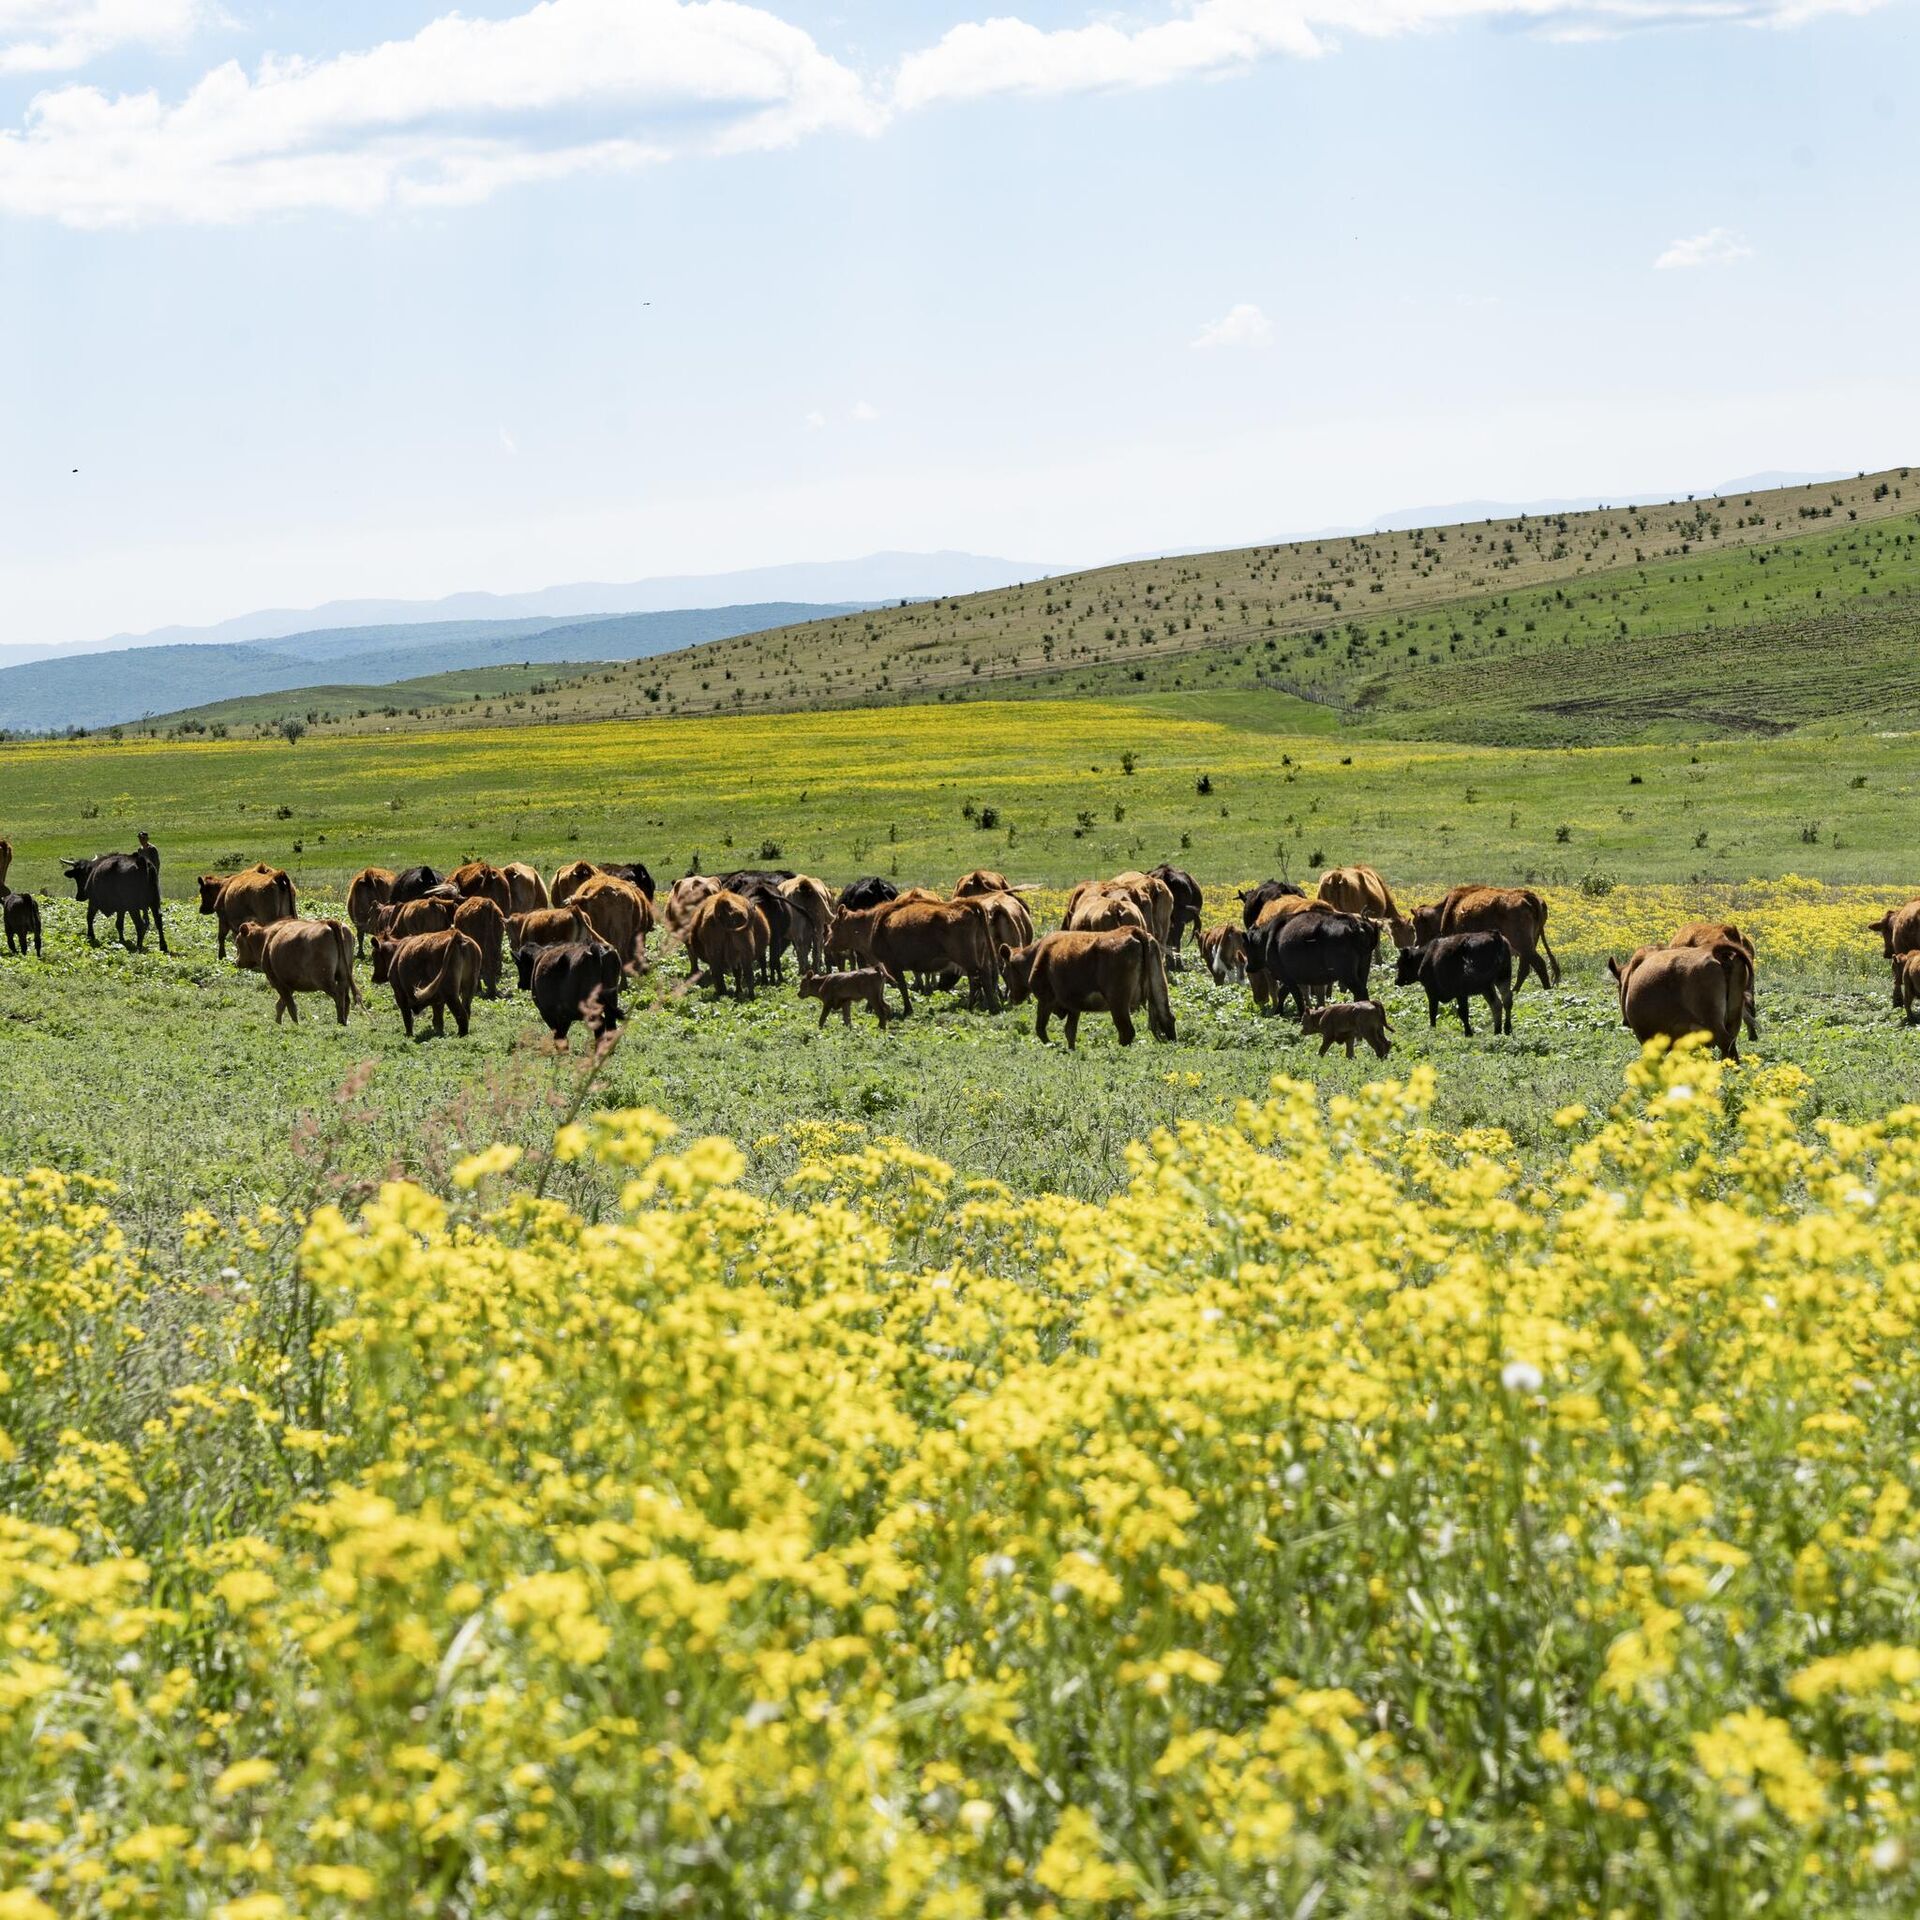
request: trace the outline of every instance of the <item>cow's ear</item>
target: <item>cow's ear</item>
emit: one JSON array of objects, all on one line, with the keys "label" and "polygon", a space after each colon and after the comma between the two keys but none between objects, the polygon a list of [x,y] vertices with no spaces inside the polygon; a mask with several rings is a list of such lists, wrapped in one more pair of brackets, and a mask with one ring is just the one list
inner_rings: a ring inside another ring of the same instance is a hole
[{"label": "cow's ear", "polygon": [[1008,943],[1003,942],[998,945],[997,956],[1001,965],[1004,969],[1011,960],[1012,950]]},{"label": "cow's ear", "polygon": [[1615,957],[1609,956],[1608,963],[1608,970],[1610,975],[1617,980],[1621,977],[1621,969],[1619,961]]}]

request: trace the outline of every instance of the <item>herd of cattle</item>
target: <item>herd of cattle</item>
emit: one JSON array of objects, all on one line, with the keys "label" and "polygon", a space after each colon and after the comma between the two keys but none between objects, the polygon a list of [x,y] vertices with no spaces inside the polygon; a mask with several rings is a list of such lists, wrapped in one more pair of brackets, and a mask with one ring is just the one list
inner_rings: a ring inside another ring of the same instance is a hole
[{"label": "herd of cattle", "polygon": [[[262,975],[276,994],[276,1024],[305,992],[326,995],[343,1025],[361,996],[353,968],[370,950],[373,983],[389,987],[408,1036],[425,1015],[438,1035],[448,1012],[464,1036],[475,996],[497,996],[508,964],[559,1043],[578,1022],[597,1037],[619,1024],[622,983],[648,966],[647,939],[656,930],[686,953],[692,982],[744,999],[784,979],[792,955],[802,996],[821,1002],[820,1023],[865,1006],[886,1026],[891,992],[910,1015],[913,991],[965,986],[971,1006],[1034,1003],[1039,1038],[1058,1015],[1073,1048],[1083,1014],[1105,1012],[1126,1045],[1141,1014],[1156,1039],[1175,1038],[1166,971],[1180,967],[1190,938],[1216,984],[1246,986],[1262,1008],[1292,1008],[1322,1046],[1367,1044],[1384,1057],[1391,1023],[1371,987],[1383,937],[1395,946],[1394,983],[1425,991],[1431,1027],[1449,1005],[1471,1036],[1471,1002],[1485,1000],[1495,1033],[1512,1031],[1514,989],[1531,977],[1550,990],[1561,975],[1547,935],[1547,901],[1534,889],[1461,886],[1405,914],[1376,870],[1357,865],[1324,872],[1314,893],[1280,879],[1237,893],[1238,922],[1206,927],[1203,890],[1190,873],[1168,865],[1080,883],[1068,896],[1061,929],[1038,935],[1021,887],[985,868],[963,875],[948,896],[869,875],[837,891],[808,874],[756,869],[678,879],[662,898],[643,863],[573,861],[547,880],[531,865],[470,860],[444,875],[427,866],[363,869],[346,890],[346,920],[301,918],[290,875],[269,866],[198,877],[199,912],[215,919],[218,954]],[[1755,1035],[1755,948],[1735,925],[1698,922],[1610,967],[1624,1024],[1641,1040],[1700,1033],[1735,1060],[1740,1029]],[[121,942],[144,948],[149,920],[164,952],[159,851],[143,832],[134,851],[63,862],[97,946],[96,919],[111,915]],[[1894,1001],[1910,1021],[1920,1018],[1920,899],[1874,922],[1894,971]],[[9,953],[41,952],[41,918],[33,896],[6,888],[13,849],[0,838],[0,914]]]}]

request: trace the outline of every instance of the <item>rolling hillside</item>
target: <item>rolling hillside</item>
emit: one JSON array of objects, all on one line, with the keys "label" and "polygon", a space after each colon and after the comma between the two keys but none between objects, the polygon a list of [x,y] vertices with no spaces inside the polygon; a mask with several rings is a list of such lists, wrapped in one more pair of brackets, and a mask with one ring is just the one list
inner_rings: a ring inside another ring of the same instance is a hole
[{"label": "rolling hillside", "polygon": [[[891,607],[726,639],[515,691],[509,707],[495,686],[442,681],[418,719],[440,725],[786,710],[963,699],[1266,688],[1323,705],[1346,728],[1389,735],[1528,744],[1781,729],[1821,721],[1895,721],[1920,707],[1907,662],[1920,608],[1920,483],[1901,469],[1843,482],[1645,507],[1410,530],[1140,562],[977,595]],[[324,725],[390,731],[396,718],[361,700]]]}]

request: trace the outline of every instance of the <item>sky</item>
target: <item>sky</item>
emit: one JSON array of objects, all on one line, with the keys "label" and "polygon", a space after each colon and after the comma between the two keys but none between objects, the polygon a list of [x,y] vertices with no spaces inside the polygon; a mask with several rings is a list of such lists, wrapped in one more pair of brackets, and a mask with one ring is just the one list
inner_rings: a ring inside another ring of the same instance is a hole
[{"label": "sky", "polygon": [[0,641],[61,642],[353,595],[422,597],[947,547],[1066,566],[1146,551],[1241,544],[1451,501],[1690,491],[1760,470],[1862,470],[1920,460],[1920,370],[1907,344],[1920,294],[1920,153],[1909,124],[1920,46],[1913,0],[1152,0],[1098,9],[1070,0],[469,1],[459,10],[402,0],[0,0]]}]

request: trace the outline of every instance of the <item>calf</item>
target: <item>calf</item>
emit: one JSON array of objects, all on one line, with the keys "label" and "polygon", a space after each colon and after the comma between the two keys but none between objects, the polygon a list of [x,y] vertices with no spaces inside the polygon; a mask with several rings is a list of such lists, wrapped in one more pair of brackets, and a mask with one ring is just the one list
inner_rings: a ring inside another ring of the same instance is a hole
[{"label": "calf", "polygon": [[1478,996],[1486,999],[1493,1015],[1495,1033],[1511,1032],[1514,950],[1502,934],[1482,931],[1441,936],[1398,952],[1396,967],[1396,985],[1418,984],[1426,991],[1431,1028],[1437,1025],[1438,1007],[1443,1003],[1455,1003],[1466,1035],[1471,1036],[1470,1000]]},{"label": "calf", "polygon": [[1240,928],[1222,926],[1199,933],[1198,943],[1206,968],[1217,985],[1245,984],[1248,976],[1248,942],[1246,933]]},{"label": "calf", "polygon": [[8,952],[25,955],[30,940],[35,957],[42,957],[42,922],[37,902],[30,894],[8,891],[3,896],[4,929]]},{"label": "calf", "polygon": [[1386,1032],[1392,1024],[1383,1005],[1373,1000],[1331,1004],[1308,1011],[1302,1018],[1303,1033],[1321,1035],[1321,1057],[1337,1044],[1343,1044],[1348,1060],[1353,1059],[1356,1040],[1369,1045],[1380,1058],[1387,1057],[1393,1045]]},{"label": "calf", "polygon": [[839,1010],[847,1027],[852,1026],[852,1010],[855,1004],[865,1005],[876,1017],[884,1032],[889,1016],[885,993],[891,977],[878,967],[836,973],[809,972],[800,979],[798,990],[799,998],[814,998],[821,1002],[820,1027],[824,1028],[832,1010]]},{"label": "calf", "polygon": [[434,1036],[444,1034],[443,1015],[451,1007],[460,1036],[468,1034],[472,999],[478,986],[481,958],[477,944],[467,935],[450,929],[401,939],[380,935],[374,941],[373,976],[376,984],[390,984],[408,1038],[414,1037],[415,1015],[431,1008]]},{"label": "calf", "polygon": [[1893,1006],[1903,1012],[1907,1025],[1916,1024],[1916,1009],[1920,1007],[1920,949],[1900,954],[1893,961]]},{"label": "calf", "polygon": [[623,974],[618,955],[605,942],[578,942],[564,945],[521,945],[515,956],[520,987],[531,994],[537,1010],[558,1044],[566,1045],[573,1023],[584,1023],[597,1040],[617,1025],[623,1016],[617,1000]]}]

